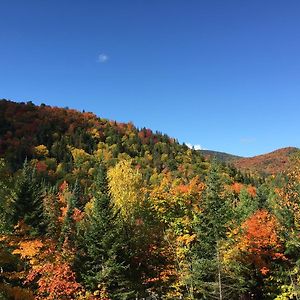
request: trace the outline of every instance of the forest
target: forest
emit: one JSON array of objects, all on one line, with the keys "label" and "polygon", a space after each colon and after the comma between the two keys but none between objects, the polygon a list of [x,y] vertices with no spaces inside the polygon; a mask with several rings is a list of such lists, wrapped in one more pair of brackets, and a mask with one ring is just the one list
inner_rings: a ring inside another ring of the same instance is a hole
[{"label": "forest", "polygon": [[0,103],[0,300],[62,299],[95,300],[127,300],[158,299],[171,300],[216,299],[223,300],[274,299],[279,300],[300,299],[300,156],[298,152],[293,155],[288,168],[282,172],[266,176],[257,172],[244,172],[227,163],[204,157],[201,152],[190,148],[165,134],[145,128],[137,128],[131,123],[121,123],[103,118],[89,112],[81,112],[68,108],[53,107],[43,104],[38,106],[30,102],[18,103],[3,99]]}]

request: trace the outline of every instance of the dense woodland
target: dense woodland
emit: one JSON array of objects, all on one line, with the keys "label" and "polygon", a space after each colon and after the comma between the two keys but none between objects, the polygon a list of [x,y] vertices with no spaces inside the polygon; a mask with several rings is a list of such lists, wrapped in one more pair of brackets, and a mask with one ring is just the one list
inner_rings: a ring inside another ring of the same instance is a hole
[{"label": "dense woodland", "polygon": [[144,128],[139,130],[131,123],[119,123],[98,117],[93,114],[69,109],[0,100],[0,299],[16,299],[20,300],[39,299],[121,300],[130,299],[278,299],[300,299],[300,155],[295,155],[289,169],[275,176],[263,177],[252,174],[244,174],[233,167],[214,160],[205,159],[200,152],[189,148],[164,134]]}]

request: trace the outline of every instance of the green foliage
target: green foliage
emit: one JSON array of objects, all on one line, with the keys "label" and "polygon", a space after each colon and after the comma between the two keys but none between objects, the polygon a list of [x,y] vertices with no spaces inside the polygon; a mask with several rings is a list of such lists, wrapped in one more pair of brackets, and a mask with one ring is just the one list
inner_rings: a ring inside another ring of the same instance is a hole
[{"label": "green foliage", "polygon": [[97,169],[97,173],[94,184],[93,199],[87,204],[86,215],[81,224],[81,236],[79,240],[79,247],[80,251],[77,259],[80,264],[80,275],[85,285],[89,290],[101,292],[104,289],[112,299],[129,299],[129,296],[132,294],[125,276],[127,269],[124,259],[120,255],[125,249],[124,247],[125,243],[121,227],[118,221],[118,217],[113,209],[108,190],[105,168],[100,164]]},{"label": "green foliage", "polygon": [[222,264],[220,256],[220,241],[225,238],[226,230],[226,224],[228,221],[228,212],[229,210],[226,201],[222,198],[224,184],[223,183],[218,164],[213,161],[206,182],[206,186],[201,201],[201,209],[199,213],[195,215],[194,224],[195,231],[197,235],[197,242],[195,243],[191,252],[192,266],[191,278],[194,286],[194,294],[196,297],[201,297],[204,299],[210,299],[217,297],[218,293],[222,293],[222,284],[221,280],[222,272]]},{"label": "green foliage", "polygon": [[15,223],[22,220],[28,225],[32,227],[32,233],[36,234],[44,232],[45,225],[43,221],[43,214],[42,191],[42,184],[37,174],[35,165],[30,165],[30,163],[26,160],[21,171],[16,175],[15,188],[14,215],[13,219]]},{"label": "green foliage", "polygon": [[41,299],[47,299],[58,290],[64,295],[75,295],[79,300],[104,299],[185,299],[251,299],[252,295],[258,299],[298,299],[300,283],[299,268],[300,242],[300,162],[296,157],[288,174],[263,179],[222,163],[212,162],[202,156],[200,152],[181,144],[164,134],[146,128],[138,129],[131,123],[120,123],[100,118],[90,113],[41,105],[18,103],[2,100],[0,104],[0,283],[0,288],[7,288],[3,294],[15,297],[18,292],[23,298],[37,296]]},{"label": "green foliage", "polygon": [[239,201],[234,211],[235,215],[235,219],[240,223],[243,222],[243,221],[257,210],[259,209],[259,205],[258,196],[254,197],[251,195],[249,193],[244,187],[240,192],[239,197]]},{"label": "green foliage", "polygon": [[76,191],[76,184],[75,187],[73,191],[71,192],[67,186],[62,192],[62,196],[67,205],[65,215],[63,216],[63,220],[60,237],[59,241],[59,245],[61,246],[66,243],[70,246],[73,246],[73,240],[75,236],[76,231],[76,227],[74,217],[74,212],[78,202],[75,191]]},{"label": "green foliage", "polygon": [[53,238],[58,239],[60,232],[61,225],[59,221],[60,216],[61,212],[60,205],[58,198],[58,191],[56,187],[54,186],[55,187],[50,186],[45,188],[43,198],[43,208],[44,222],[46,226],[46,230],[47,236],[49,236]]},{"label": "green foliage", "polygon": [[14,212],[13,207],[15,199],[15,193],[13,187],[13,182],[12,177],[9,173],[8,169],[3,159],[0,159],[0,234],[3,232],[9,231],[12,229],[13,219]]}]

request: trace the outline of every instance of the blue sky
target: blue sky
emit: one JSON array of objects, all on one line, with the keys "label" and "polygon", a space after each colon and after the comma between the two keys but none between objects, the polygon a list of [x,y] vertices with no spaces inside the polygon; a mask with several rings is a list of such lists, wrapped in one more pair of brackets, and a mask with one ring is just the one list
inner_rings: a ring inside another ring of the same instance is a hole
[{"label": "blue sky", "polygon": [[1,0],[0,5],[0,97],[18,101],[30,101],[94,112],[99,116],[120,121],[131,121],[139,127],[146,127],[166,133],[180,141],[203,147],[245,156],[250,156],[267,152],[286,146],[300,146],[300,1],[255,0],[249,1],[235,0],[106,0],[19,0]]}]

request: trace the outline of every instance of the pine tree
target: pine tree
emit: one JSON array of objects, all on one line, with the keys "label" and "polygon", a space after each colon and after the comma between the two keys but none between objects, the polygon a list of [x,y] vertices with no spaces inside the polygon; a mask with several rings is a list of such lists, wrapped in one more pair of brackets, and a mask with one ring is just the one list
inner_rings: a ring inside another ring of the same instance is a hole
[{"label": "pine tree", "polygon": [[12,229],[13,217],[14,213],[13,209],[13,205],[15,198],[12,179],[8,171],[8,169],[3,159],[0,159],[0,233],[4,232],[9,231]]},{"label": "pine tree", "polygon": [[239,200],[238,204],[235,208],[234,211],[235,215],[235,219],[239,224],[256,211],[259,207],[259,200],[257,196],[256,197],[252,197],[244,187],[240,192],[239,195]]},{"label": "pine tree", "polygon": [[57,187],[53,186],[50,186],[45,189],[45,191],[43,199],[43,209],[44,219],[46,226],[46,232],[48,236],[56,240],[58,240],[60,232],[61,226],[59,219],[61,212],[59,203],[57,195],[58,194]]},{"label": "pine tree", "polygon": [[43,211],[42,194],[43,186],[37,175],[35,167],[31,165],[25,160],[21,173],[16,179],[15,193],[14,216],[14,222],[16,223],[20,220],[22,220],[33,229],[32,233],[44,233],[45,228],[43,220]]},{"label": "pine tree", "polygon": [[199,297],[202,299],[224,299],[222,271],[222,264],[220,254],[220,242],[225,236],[225,224],[227,221],[227,212],[228,210],[226,202],[222,197],[223,185],[218,164],[213,162],[206,181],[206,188],[203,194],[200,211],[195,217],[194,224],[194,228],[197,235],[197,241],[192,249],[191,256],[191,273],[190,284],[193,288],[190,295],[196,299]]},{"label": "pine tree", "polygon": [[82,229],[78,247],[81,250],[77,258],[80,265],[80,275],[84,284],[88,290],[101,292],[105,291],[111,299],[130,299],[131,292],[124,275],[127,269],[124,263],[124,258],[121,257],[121,253],[124,242],[122,239],[122,230],[119,226],[117,220],[117,216],[112,207],[107,185],[106,172],[104,167],[100,164],[95,182],[91,211],[86,213],[86,216],[82,223]]},{"label": "pine tree", "polygon": [[[68,192],[68,190],[66,194],[67,196],[66,202],[67,200],[67,209],[66,214],[63,221],[60,238],[59,242],[60,246],[60,247],[65,243],[66,243],[71,246],[73,246],[73,240],[75,235],[76,229],[75,221],[73,217],[74,211],[77,205],[77,198],[75,193],[74,190],[72,192]],[[75,187],[76,189],[76,184]]]}]

